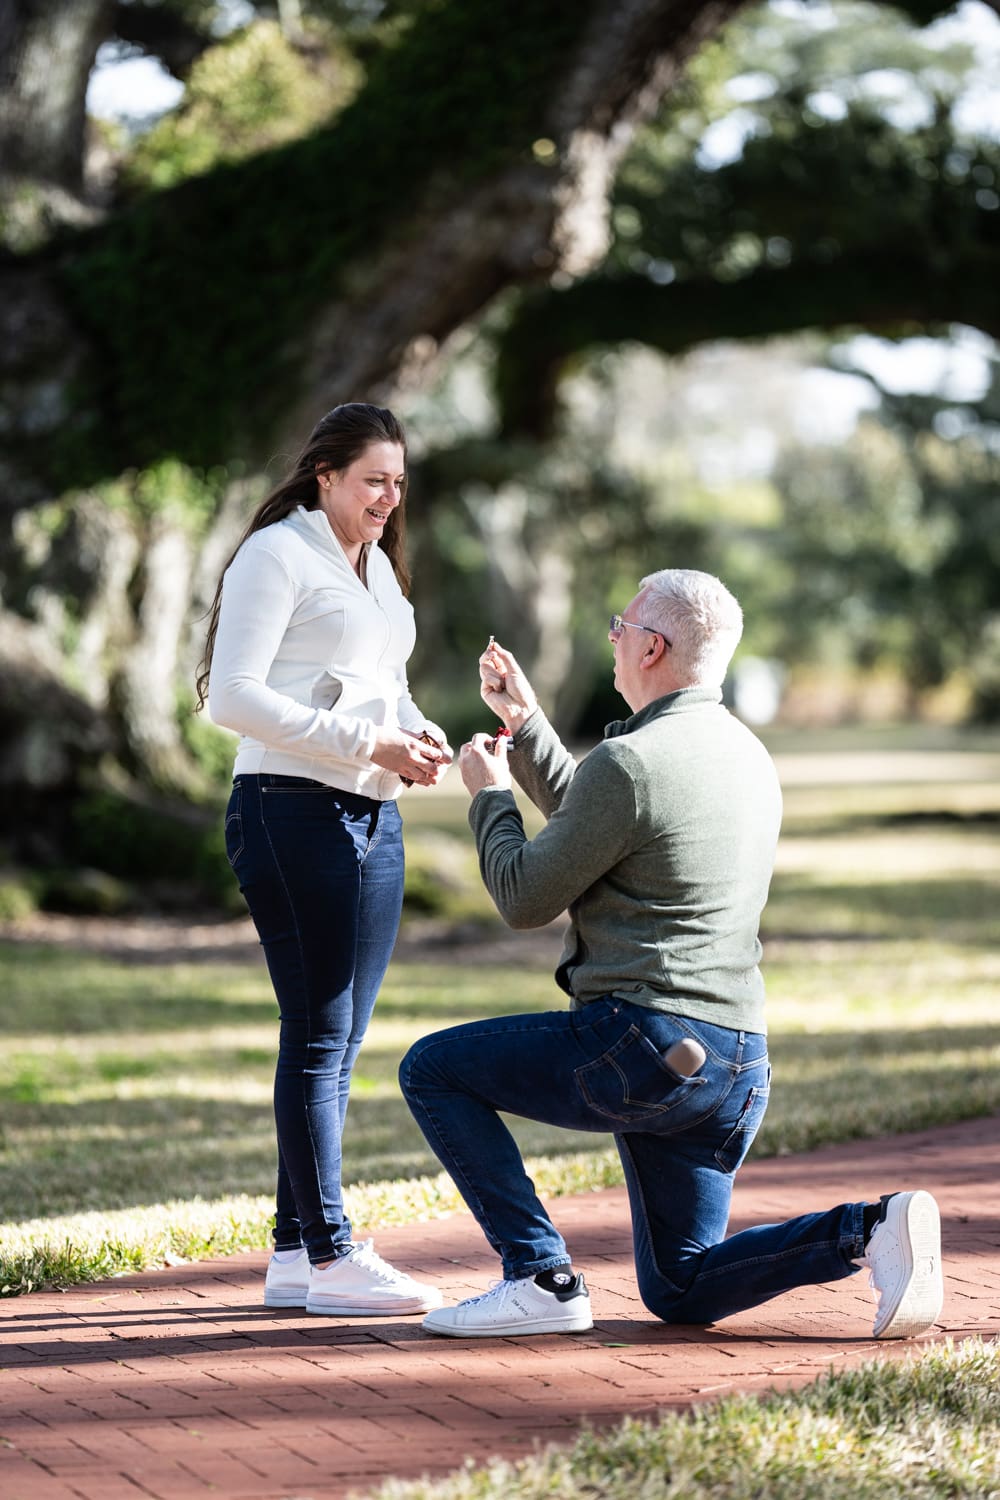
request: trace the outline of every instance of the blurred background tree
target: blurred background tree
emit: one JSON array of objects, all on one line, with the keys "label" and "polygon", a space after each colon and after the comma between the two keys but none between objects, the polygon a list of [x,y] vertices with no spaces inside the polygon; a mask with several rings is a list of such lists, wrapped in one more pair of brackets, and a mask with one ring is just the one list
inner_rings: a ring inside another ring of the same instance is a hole
[{"label": "blurred background tree", "polygon": [[[738,591],[749,616],[745,653],[775,660],[789,680],[785,711],[820,716],[856,710],[867,678],[894,684],[883,710],[995,715],[1000,711],[996,535],[999,131],[982,98],[991,63],[967,39],[1000,31],[990,9],[914,0],[903,8],[786,0],[751,7],[672,0],[509,0],[289,0],[277,5],[189,0],[32,0],[0,15],[0,368],[4,528],[0,541],[0,836],[7,860],[30,865],[56,889],[70,864],[216,895],[215,803],[230,762],[229,740],[189,713],[203,608],[246,512],[321,411],[341,399],[389,399],[409,421],[414,443],[411,515],[420,639],[412,677],[422,700],[459,736],[482,723],[469,664],[491,629],[524,657],[565,733],[592,733],[621,709],[610,687],[604,620],[649,568],[675,561],[719,571]],[[849,335],[867,328],[904,349],[954,348],[974,372],[967,390],[882,388]],[[101,81],[145,59],[146,78],[173,78],[175,103],[86,113]]]}]

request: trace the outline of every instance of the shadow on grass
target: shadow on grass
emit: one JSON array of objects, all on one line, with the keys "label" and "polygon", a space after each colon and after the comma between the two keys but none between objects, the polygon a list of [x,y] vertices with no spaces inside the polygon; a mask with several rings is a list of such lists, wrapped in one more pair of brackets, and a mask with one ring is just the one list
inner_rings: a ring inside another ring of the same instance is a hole
[{"label": "shadow on grass", "polygon": [[[0,1221],[237,1193],[268,1194],[273,1190],[275,1151],[270,1107],[227,1097],[224,1071],[216,1094],[206,1099],[166,1094],[134,1100],[115,1096],[71,1102],[4,1102],[4,1120],[10,1155],[0,1174]],[[771,1040],[775,1079],[769,1111],[754,1150],[755,1158],[973,1117],[1000,1108],[1000,1077],[995,1062],[1000,1036],[999,1024],[988,1027],[936,1027],[900,1034],[893,1030],[867,1031],[858,1035],[777,1035]],[[352,1094],[345,1136],[344,1176],[347,1183],[419,1176],[439,1170],[394,1083],[399,1051],[386,1047],[363,1051],[359,1067],[363,1079],[378,1076],[377,1091],[366,1097],[364,1084]],[[558,1155],[611,1146],[611,1135],[567,1131],[516,1118],[511,1127],[525,1155]]]},{"label": "shadow on grass", "polygon": [[275,1007],[263,966],[259,962],[232,966],[225,972],[188,963],[165,969],[127,965],[101,957],[51,949],[0,945],[0,979],[5,1001],[0,1013],[0,1034],[30,1036],[163,1031],[196,1027],[237,1025],[272,1020]]},{"label": "shadow on grass", "polygon": [[[261,954],[223,966],[190,959],[168,966],[158,963],[143,965],[98,955],[0,944],[0,989],[5,997],[0,1013],[0,1035],[31,1037],[136,1033],[151,1034],[256,1024],[277,1024],[277,1008]],[[512,969],[512,947],[446,950],[438,944],[415,960],[410,954],[392,963],[375,1011],[378,1019],[415,1021],[426,1014],[436,1026],[524,1009],[561,1007],[565,1000],[551,978],[560,943],[549,937],[537,968],[528,958]]]},{"label": "shadow on grass", "polygon": [[1000,934],[1000,878],[946,876],[909,880],[903,868],[899,879],[815,882],[795,873],[776,874],[762,925],[763,940],[790,937],[809,940],[882,938],[888,940],[932,938],[942,941],[986,944]]}]

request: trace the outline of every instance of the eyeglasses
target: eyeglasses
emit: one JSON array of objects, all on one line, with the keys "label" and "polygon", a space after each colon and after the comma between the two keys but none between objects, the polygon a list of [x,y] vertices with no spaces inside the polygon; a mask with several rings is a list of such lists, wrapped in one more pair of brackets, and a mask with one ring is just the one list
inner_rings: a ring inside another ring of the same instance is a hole
[{"label": "eyeglasses", "polygon": [[623,629],[629,628],[638,629],[661,637],[667,649],[672,649],[672,643],[662,632],[646,626],[625,620],[620,614],[615,614],[610,617],[609,628],[609,633],[615,644],[620,639]]}]

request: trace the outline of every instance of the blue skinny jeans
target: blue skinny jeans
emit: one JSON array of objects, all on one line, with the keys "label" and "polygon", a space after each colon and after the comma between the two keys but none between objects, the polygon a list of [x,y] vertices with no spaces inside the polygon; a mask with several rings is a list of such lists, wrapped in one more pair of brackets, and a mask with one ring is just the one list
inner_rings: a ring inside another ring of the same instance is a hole
[{"label": "blue skinny jeans", "polygon": [[400,813],[394,801],[379,802],[299,777],[265,774],[236,777],[226,816],[226,850],[261,940],[281,1015],[274,1089],[278,1158],[274,1244],[279,1251],[305,1246],[312,1264],[340,1257],[351,1248],[351,1226],[345,1214],[342,1193],[342,1140],[351,1075],[396,938],[402,906],[404,862]]},{"label": "blue skinny jeans", "polygon": [[[501,1260],[505,1279],[525,1278],[572,1259],[526,1174],[518,1147],[498,1111],[576,1130],[613,1134],[624,1168],[631,1209],[638,1288],[645,1306],[666,1323],[707,1324],[800,1286],[840,1279],[855,1273],[854,1258],[863,1254],[862,1201],[726,1237],[733,1180],[764,1117],[771,1075],[764,1037],[667,1014],[608,997],[574,1010],[510,1016],[465,1024],[429,1035],[413,1045],[400,1066],[400,1084],[414,1116]],[[684,1036],[698,1040],[708,1060],[690,1079],[671,1071],[662,1055]]]}]

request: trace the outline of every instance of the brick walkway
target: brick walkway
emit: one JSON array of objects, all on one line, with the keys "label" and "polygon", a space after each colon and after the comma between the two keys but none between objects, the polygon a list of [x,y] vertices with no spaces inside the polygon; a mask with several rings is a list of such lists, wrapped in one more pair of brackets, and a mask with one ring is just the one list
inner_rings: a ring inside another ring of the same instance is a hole
[{"label": "brick walkway", "polygon": [[[896,1358],[913,1344],[876,1345],[870,1338],[873,1306],[864,1277],[787,1296],[710,1330],[665,1327],[652,1321],[636,1299],[624,1191],[611,1190],[559,1201],[555,1215],[591,1285],[596,1322],[593,1333],[555,1338],[461,1342],[423,1335],[417,1319],[353,1322],[262,1310],[263,1253],[138,1275],[57,1294],[37,1294],[0,1304],[0,1492],[5,1500],[171,1500],[215,1494],[229,1500],[329,1500],[372,1487],[385,1476],[448,1472],[467,1457],[518,1456],[540,1442],[571,1439],[580,1425],[685,1406],[730,1391],[803,1384],[824,1371],[873,1357]],[[910,1185],[926,1186],[938,1196],[945,1224],[946,1301],[941,1324],[927,1338],[1000,1335],[1000,1118],[750,1164],[740,1173],[732,1229]],[[470,1218],[463,1216],[379,1235],[378,1247],[386,1257],[458,1296],[483,1289],[498,1272]]]}]

